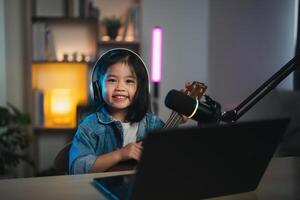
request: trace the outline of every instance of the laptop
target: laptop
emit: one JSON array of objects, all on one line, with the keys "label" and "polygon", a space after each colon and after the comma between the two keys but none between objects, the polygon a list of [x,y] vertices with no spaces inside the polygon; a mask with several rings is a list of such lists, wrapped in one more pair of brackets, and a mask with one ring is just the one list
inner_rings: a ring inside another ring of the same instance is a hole
[{"label": "laptop", "polygon": [[94,184],[110,199],[134,199],[144,200],[163,199],[199,199],[215,197],[252,191],[256,189],[276,149],[280,142],[289,122],[288,118],[278,119],[240,122],[229,124],[209,125],[202,127],[194,127],[171,129],[165,129],[153,132],[143,143],[144,147],[143,152],[136,174],[118,176],[101,178],[94,178]]}]

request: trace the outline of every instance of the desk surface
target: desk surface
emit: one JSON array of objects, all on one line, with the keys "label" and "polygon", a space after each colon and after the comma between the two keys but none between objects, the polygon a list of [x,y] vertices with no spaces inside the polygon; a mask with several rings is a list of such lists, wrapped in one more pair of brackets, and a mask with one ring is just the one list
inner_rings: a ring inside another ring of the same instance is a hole
[{"label": "desk surface", "polygon": [[[25,178],[0,180],[0,195],[2,200],[21,199],[38,199],[47,200],[60,199],[69,200],[83,199],[87,200],[98,199],[106,199],[92,184],[94,177],[101,177],[118,175],[123,174],[131,174],[135,171],[124,171],[122,172],[96,173],[92,174],[77,175],[67,176],[69,175],[47,177]],[[274,200],[293,200],[300,199],[300,158],[292,157],[287,157],[283,158],[274,158],[271,162],[259,185],[258,189],[256,191],[242,194],[216,198],[212,198],[209,200],[238,200],[242,199],[251,200],[267,200],[265,199]]]},{"label": "desk surface", "polygon": [[78,175],[70,175],[54,176],[44,177],[24,178],[10,179],[0,180],[0,196],[1,200],[16,200],[20,199],[25,200],[37,200],[35,199],[44,200],[84,200],[107,200],[99,191],[96,187],[92,185],[93,178],[97,177],[101,177],[112,176],[123,174],[131,174],[135,171],[123,171],[121,172],[114,172],[98,173]]}]

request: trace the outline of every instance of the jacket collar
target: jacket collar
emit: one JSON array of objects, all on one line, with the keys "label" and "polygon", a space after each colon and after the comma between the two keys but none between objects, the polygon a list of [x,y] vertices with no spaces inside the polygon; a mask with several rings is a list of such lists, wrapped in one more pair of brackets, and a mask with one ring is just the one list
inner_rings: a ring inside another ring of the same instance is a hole
[{"label": "jacket collar", "polygon": [[103,124],[109,124],[115,121],[112,117],[107,111],[103,105],[96,114],[97,114],[98,121]]},{"label": "jacket collar", "polygon": [[[116,122],[116,120],[112,118],[112,117],[103,106],[102,106],[96,114],[97,114],[98,121],[103,124],[109,124],[115,122]],[[137,140],[139,140],[145,137],[145,133],[147,132],[147,119],[149,114],[147,112],[146,114],[143,118],[139,123],[139,127],[137,133]]]}]

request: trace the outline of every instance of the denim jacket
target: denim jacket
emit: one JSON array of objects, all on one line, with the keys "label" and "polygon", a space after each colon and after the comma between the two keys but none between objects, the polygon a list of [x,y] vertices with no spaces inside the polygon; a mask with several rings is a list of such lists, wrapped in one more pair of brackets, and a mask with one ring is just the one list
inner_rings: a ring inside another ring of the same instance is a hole
[{"label": "denim jacket", "polygon": [[[100,109],[100,110],[86,117],[84,121],[79,125],[76,133],[73,139],[71,148],[69,152],[69,174],[88,173],[93,165],[97,157],[104,154],[111,152],[123,147],[123,129],[120,121],[114,120],[107,112],[104,107]],[[144,117],[139,123],[137,134],[137,141],[145,138],[149,131],[163,127],[164,123],[157,116],[152,113],[147,113]]]}]

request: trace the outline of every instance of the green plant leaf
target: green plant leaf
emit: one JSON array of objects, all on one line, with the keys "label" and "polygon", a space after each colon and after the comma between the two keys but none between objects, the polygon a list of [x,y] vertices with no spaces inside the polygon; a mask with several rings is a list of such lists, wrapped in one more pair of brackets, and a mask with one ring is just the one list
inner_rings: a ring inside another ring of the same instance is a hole
[{"label": "green plant leaf", "polygon": [[19,161],[24,161],[33,166],[33,162],[29,156],[22,152],[26,148],[28,147],[29,143],[28,135],[26,132],[26,126],[30,124],[30,119],[29,115],[20,111],[14,106],[8,102],[8,107],[0,107],[0,170],[2,171],[12,166],[16,166],[21,162]]}]

